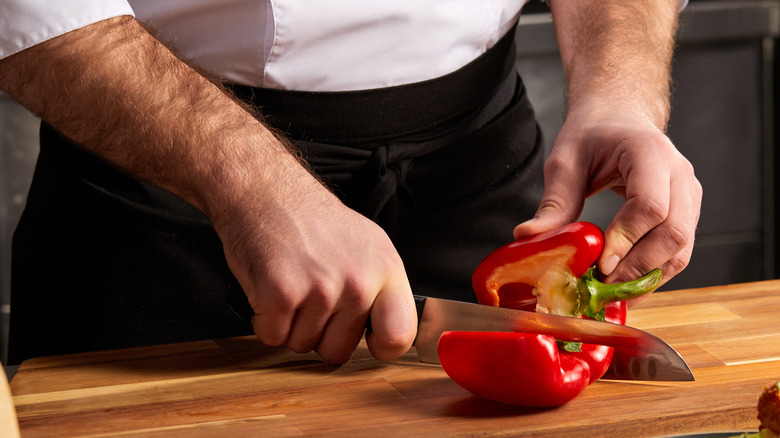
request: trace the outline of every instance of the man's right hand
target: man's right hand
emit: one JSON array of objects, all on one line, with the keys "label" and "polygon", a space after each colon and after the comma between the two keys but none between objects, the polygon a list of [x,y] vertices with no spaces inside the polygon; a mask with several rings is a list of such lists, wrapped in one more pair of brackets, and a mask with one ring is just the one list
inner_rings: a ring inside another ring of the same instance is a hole
[{"label": "man's right hand", "polygon": [[297,352],[315,351],[329,363],[342,363],[348,360],[363,335],[367,317],[371,314],[372,330],[366,337],[369,348],[376,359],[387,360],[400,356],[410,348],[416,333],[416,315],[411,291],[401,259],[385,232],[370,220],[348,208],[293,160],[285,160],[284,182],[274,191],[254,190],[252,184],[239,184],[236,193],[248,194],[235,200],[213,221],[223,241],[228,263],[240,282],[255,313],[251,322],[257,337],[267,345],[285,345]]},{"label": "man's right hand", "polygon": [[131,17],[117,17],[86,26],[0,60],[0,88],[73,141],[132,175],[169,190],[195,205],[211,219],[223,242],[228,263],[245,290],[254,309],[253,326],[258,337],[269,345],[286,345],[296,351],[316,350],[326,361],[336,363],[348,360],[363,332],[366,319],[370,314],[373,331],[366,342],[377,359],[394,359],[411,347],[416,331],[416,319],[412,294],[400,259],[385,233],[369,220],[348,209],[320,184],[264,125],[212,83],[176,57]]}]

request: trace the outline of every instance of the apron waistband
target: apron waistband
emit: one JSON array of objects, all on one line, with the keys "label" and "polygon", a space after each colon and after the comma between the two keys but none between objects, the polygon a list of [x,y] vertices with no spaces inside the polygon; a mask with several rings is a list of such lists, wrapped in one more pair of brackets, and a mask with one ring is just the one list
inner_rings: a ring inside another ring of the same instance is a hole
[{"label": "apron waistband", "polygon": [[434,128],[441,124],[478,109],[487,103],[496,92],[503,80],[514,69],[515,57],[514,26],[501,40],[475,60],[452,73],[435,79],[393,87],[343,92],[317,92],[270,89],[231,84],[226,85],[241,99],[259,108],[267,123],[294,139],[312,141],[349,143],[384,139]]}]

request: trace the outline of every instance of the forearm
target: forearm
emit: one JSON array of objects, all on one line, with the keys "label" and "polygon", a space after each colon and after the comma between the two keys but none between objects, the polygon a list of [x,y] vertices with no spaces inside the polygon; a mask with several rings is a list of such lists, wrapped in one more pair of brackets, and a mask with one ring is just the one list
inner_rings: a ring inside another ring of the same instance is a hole
[{"label": "forearm", "polygon": [[244,186],[264,187],[259,176],[273,182],[275,170],[297,165],[296,161],[279,141],[255,118],[213,84],[176,57],[129,16],[100,22],[74,31],[16,54],[0,62],[0,88],[74,141],[126,171],[178,194],[212,216]]},{"label": "forearm", "polygon": [[660,129],[665,130],[669,115],[670,65],[674,48],[678,2],[671,0],[575,0],[552,0],[551,5],[563,65],[568,85],[568,111],[585,104],[593,111],[592,105],[608,105],[644,115]]},{"label": "forearm", "polygon": [[301,165],[297,158],[257,119],[202,76],[177,59],[131,18],[107,20],[69,33],[0,61],[0,87],[77,143],[132,174],[170,190],[200,208],[211,220],[223,244],[227,263],[244,290],[257,315],[252,324],[259,339],[269,345],[286,345],[298,352],[316,351],[327,361],[340,364],[348,360],[365,332],[365,322],[370,314],[373,330],[365,339],[373,356],[385,361],[399,356],[410,348],[417,328],[414,304],[404,266],[390,239],[377,224],[345,206]]}]

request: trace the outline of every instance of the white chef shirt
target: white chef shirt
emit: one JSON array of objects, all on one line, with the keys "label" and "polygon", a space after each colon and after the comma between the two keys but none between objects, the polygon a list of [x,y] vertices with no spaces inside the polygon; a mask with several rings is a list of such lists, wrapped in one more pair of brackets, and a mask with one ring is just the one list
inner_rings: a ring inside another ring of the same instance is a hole
[{"label": "white chef shirt", "polygon": [[158,37],[175,47],[177,51],[225,81],[261,87],[317,91],[338,91],[384,87],[426,80],[449,73],[473,60],[489,48],[514,25],[526,0],[141,0],[0,0],[0,59],[64,33],[114,16],[132,15],[156,29]]}]

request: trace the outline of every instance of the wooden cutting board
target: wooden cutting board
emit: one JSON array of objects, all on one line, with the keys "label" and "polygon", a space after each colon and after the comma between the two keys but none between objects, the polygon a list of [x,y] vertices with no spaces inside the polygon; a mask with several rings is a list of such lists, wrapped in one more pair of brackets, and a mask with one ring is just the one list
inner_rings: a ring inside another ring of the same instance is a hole
[{"label": "wooden cutting board", "polygon": [[314,354],[297,355],[284,349],[265,347],[250,337],[35,359],[23,363],[10,384],[23,437],[112,436],[185,437],[364,436],[446,436],[655,437],[706,431],[737,431],[757,429],[755,404],[761,389],[780,379],[780,280],[756,283],[655,293],[629,311],[629,324],[652,332],[674,346],[688,362],[697,377],[695,382],[647,382],[599,381],[587,388],[578,398],[558,409],[535,409],[503,405],[472,396],[449,379],[439,366],[417,363],[411,353],[393,362],[374,361],[362,344],[349,364],[338,367],[323,364]]}]

